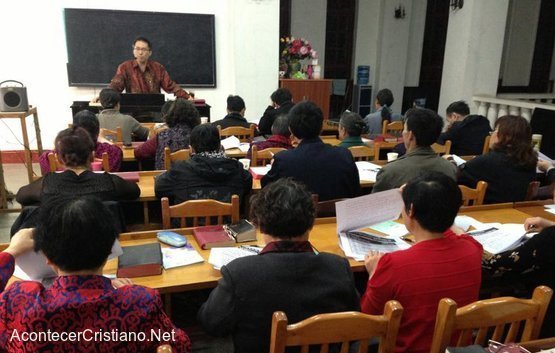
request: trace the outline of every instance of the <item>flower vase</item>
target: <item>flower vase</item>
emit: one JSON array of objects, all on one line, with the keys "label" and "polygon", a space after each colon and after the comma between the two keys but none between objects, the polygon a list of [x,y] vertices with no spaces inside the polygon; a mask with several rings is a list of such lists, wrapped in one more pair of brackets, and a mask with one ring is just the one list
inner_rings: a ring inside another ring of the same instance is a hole
[{"label": "flower vase", "polygon": [[296,59],[291,59],[288,64],[288,77],[290,78],[294,78],[295,74],[301,71],[301,65],[300,60]]}]

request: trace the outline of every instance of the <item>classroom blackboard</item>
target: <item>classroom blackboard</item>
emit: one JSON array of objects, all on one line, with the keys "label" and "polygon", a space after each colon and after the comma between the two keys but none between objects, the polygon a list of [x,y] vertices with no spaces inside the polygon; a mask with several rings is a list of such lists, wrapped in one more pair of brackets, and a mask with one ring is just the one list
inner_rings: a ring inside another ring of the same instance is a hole
[{"label": "classroom blackboard", "polygon": [[158,61],[166,68],[171,78],[183,87],[216,87],[215,40],[215,15],[198,14],[127,11],[88,9],[76,9],[64,8],[66,40],[68,53],[68,77],[70,86],[106,86],[114,75],[119,64],[126,60],[133,59],[132,44],[136,37],[143,36],[150,40],[152,47],[152,54],[150,60]]}]

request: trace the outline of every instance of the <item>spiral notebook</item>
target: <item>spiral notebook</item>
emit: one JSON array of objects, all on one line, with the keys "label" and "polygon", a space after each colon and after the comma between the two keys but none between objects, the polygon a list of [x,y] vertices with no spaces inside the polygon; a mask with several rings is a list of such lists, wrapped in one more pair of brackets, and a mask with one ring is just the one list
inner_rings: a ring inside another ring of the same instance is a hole
[{"label": "spiral notebook", "polygon": [[215,269],[220,270],[224,266],[228,264],[232,261],[238,258],[255,255],[259,254],[262,248],[255,246],[241,246],[239,247],[215,248],[211,249],[210,255],[208,261]]}]

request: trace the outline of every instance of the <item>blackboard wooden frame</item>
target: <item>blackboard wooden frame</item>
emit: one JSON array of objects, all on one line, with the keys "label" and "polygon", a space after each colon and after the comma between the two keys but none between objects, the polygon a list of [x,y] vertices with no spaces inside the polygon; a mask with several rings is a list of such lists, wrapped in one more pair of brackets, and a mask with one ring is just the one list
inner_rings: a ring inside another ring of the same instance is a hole
[{"label": "blackboard wooden frame", "polygon": [[147,37],[152,42],[152,55],[150,59],[159,62],[165,66],[171,78],[183,87],[198,87],[203,88],[216,87],[215,15],[155,12],[65,8],[64,12],[68,61],[67,65],[69,86],[106,86],[114,75],[119,64],[126,60],[133,59],[132,46],[134,39],[139,36]]}]

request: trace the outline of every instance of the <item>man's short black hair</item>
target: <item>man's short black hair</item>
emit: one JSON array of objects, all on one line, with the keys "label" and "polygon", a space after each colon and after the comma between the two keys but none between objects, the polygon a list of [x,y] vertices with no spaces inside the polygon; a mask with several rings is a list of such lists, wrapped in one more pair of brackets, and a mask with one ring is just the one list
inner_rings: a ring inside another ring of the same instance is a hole
[{"label": "man's short black hair", "polygon": [[277,90],[272,93],[270,97],[272,101],[279,105],[281,105],[284,103],[292,100],[292,95],[288,88],[278,88]]},{"label": "man's short black hair", "polygon": [[106,89],[102,89],[99,96],[102,107],[106,109],[111,109],[115,107],[120,101],[121,100],[121,96],[119,92],[111,88],[104,88]]},{"label": "man's short black hair", "polygon": [[134,47],[137,41],[141,41],[147,43],[149,50],[152,51],[152,46],[150,41],[146,38],[142,36],[137,36],[133,42],[133,45]]},{"label": "man's short black hair", "polygon": [[299,103],[298,103],[292,108],[288,114],[290,129],[293,135],[300,139],[311,138],[318,137],[322,129],[323,119],[322,110],[312,102],[308,101],[304,101]]},{"label": "man's short black hair", "polygon": [[365,128],[366,124],[362,118],[358,113],[352,112],[347,112],[347,111],[343,113],[342,112],[339,123],[342,127],[346,129],[348,136],[359,137],[362,133]]},{"label": "man's short black hair", "polygon": [[442,173],[436,172],[431,172],[418,176],[407,183],[402,192],[402,196],[407,214],[412,206],[414,217],[423,228],[431,232],[444,232],[452,225],[462,203],[462,195],[458,186],[454,180]]},{"label": "man's short black hair", "polygon": [[221,145],[219,131],[216,126],[214,126],[211,124],[201,124],[193,127],[190,137],[190,146],[194,149],[195,153],[208,152],[215,152],[219,151]]},{"label": "man's short black hair", "polygon": [[262,232],[276,238],[287,239],[298,237],[303,235],[312,228],[316,213],[310,192],[304,185],[289,178],[282,178],[265,187],[251,199],[251,206],[250,217],[254,224],[258,226]]},{"label": "man's short black hair", "polygon": [[271,128],[272,135],[279,135],[289,137],[291,133],[290,134],[289,125],[289,121],[287,115],[279,115],[274,121]]},{"label": "man's short black hair", "polygon": [[410,108],[405,115],[405,122],[407,130],[413,132],[416,139],[417,146],[426,147],[430,146],[438,140],[444,125],[443,120],[439,115],[430,109],[422,108]]},{"label": "man's short black hair", "polygon": [[470,114],[469,106],[466,102],[461,100],[462,101],[457,101],[450,104],[446,109],[446,114],[449,115],[453,113],[455,113],[459,114],[463,116],[466,116]]},{"label": "man's short black hair", "polygon": [[227,109],[231,112],[235,112],[239,113],[243,110],[245,109],[245,103],[243,99],[240,96],[236,95],[229,95],[227,99]]},{"label": "man's short black hair", "polygon": [[69,198],[59,197],[50,199],[47,203],[40,207],[38,225],[34,233],[35,251],[42,251],[50,261],[64,271],[94,270],[103,265],[111,251],[112,246],[118,235],[114,219],[105,205],[97,198],[90,196],[81,196],[77,198]]},{"label": "man's short black hair", "polygon": [[90,134],[93,141],[96,142],[98,138],[100,128],[99,125],[99,121],[96,115],[92,112],[86,109],[84,109],[77,113],[74,117],[73,122],[74,120],[74,125],[82,128],[86,130]]}]

